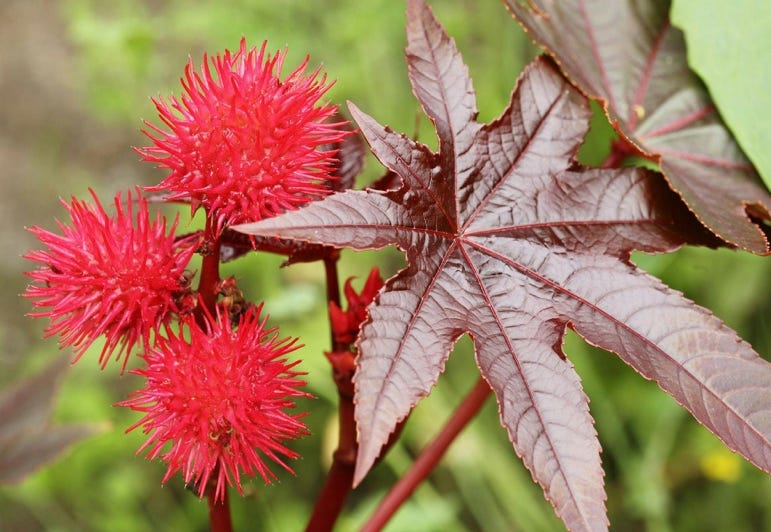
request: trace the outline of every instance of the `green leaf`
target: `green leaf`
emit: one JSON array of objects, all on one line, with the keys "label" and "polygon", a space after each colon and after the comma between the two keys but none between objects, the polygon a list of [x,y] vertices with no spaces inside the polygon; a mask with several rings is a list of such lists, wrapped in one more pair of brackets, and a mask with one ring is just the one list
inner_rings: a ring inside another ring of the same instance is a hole
[{"label": "green leaf", "polygon": [[689,65],[702,77],[723,118],[731,129],[745,152],[754,164],[767,186],[771,188],[771,132],[769,121],[771,106],[771,64],[768,60],[768,53],[771,48],[771,4],[766,0],[735,0],[728,2],[720,0],[674,0],[671,13],[672,22],[685,32]]}]

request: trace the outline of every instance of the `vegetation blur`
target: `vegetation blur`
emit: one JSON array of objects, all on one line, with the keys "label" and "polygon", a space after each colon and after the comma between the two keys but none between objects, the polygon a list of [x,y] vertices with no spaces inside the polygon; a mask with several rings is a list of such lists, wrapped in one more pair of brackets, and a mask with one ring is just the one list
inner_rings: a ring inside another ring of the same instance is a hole
[{"label": "vegetation blur", "polygon": [[[41,369],[57,357],[73,357],[70,351],[59,352],[55,339],[41,340],[45,324],[24,317],[32,305],[17,296],[26,286],[22,253],[38,244],[23,228],[38,225],[51,229],[66,214],[57,198],[84,197],[91,186],[107,204],[117,190],[158,183],[163,173],[140,160],[130,147],[147,145],[141,119],[158,122],[150,97],[181,93],[179,80],[190,57],[198,68],[204,54],[236,49],[242,35],[254,46],[267,39],[269,50],[289,49],[285,73],[310,54],[310,69],[320,66],[336,83],[327,96],[344,110],[346,99],[397,131],[414,131],[418,139],[434,147],[436,140],[409,87],[404,59],[404,5],[390,0],[265,1],[261,0],[4,0],[0,5],[0,92],[1,242],[0,273],[5,295],[0,306],[0,389]],[[583,381],[602,444],[610,520],[615,530],[688,531],[692,530],[771,531],[771,479],[730,451],[653,383],[647,382],[613,355],[593,348],[571,332],[565,346]],[[55,407],[55,421],[110,425],[103,433],[77,444],[64,455],[17,485],[0,486],[0,530],[93,531],[207,530],[207,504],[185,488],[179,475],[161,487],[165,465],[134,454],[146,437],[139,431],[123,434],[138,415],[112,406],[141,384],[133,375],[119,376],[119,363],[99,371],[96,347],[66,373]],[[314,399],[301,402],[312,436],[291,444],[303,457],[292,463],[296,476],[280,471],[280,481],[269,486],[250,480],[243,498],[234,494],[231,503],[236,530],[303,530],[325,476],[335,444],[336,390],[324,352],[330,348],[321,263],[279,268],[282,257],[252,254],[224,266],[252,300],[265,300],[265,309],[283,336],[297,336],[305,346],[298,353]],[[511,447],[492,400],[460,436],[436,470],[389,524],[389,530],[559,530],[563,527]],[[771,261],[744,253],[688,248],[663,256],[634,255],[634,261],[724,320],[768,360],[771,351]],[[458,44],[477,90],[481,120],[489,121],[504,109],[521,68],[538,52],[497,0],[434,0],[434,11]],[[356,530],[478,379],[469,340],[461,339],[436,389],[415,410],[399,443],[351,496],[337,530]],[[358,289],[375,263],[387,277],[403,266],[402,253],[392,249],[374,253],[343,252],[342,279],[355,275]],[[598,116],[580,156],[587,164],[601,161],[609,143],[609,125]],[[357,186],[365,186],[383,171],[371,156]],[[182,231],[198,226],[182,212]]]}]

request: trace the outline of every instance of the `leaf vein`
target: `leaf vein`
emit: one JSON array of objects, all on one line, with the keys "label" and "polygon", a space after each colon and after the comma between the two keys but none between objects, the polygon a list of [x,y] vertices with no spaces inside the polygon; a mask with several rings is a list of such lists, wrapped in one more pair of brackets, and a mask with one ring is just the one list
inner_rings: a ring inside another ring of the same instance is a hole
[{"label": "leaf vein", "polygon": [[[717,392],[708,387],[684,364],[679,363],[650,339],[631,327],[576,293],[529,268],[493,250],[473,241],[466,241],[481,252],[510,266],[521,273],[546,285],[556,292],[561,293],[575,300],[596,312],[632,335],[667,359],[671,361],[681,369],[678,373],[678,383],[684,373],[697,385],[701,393],[707,393],[715,402],[725,404],[726,410],[731,412],[736,418],[741,419],[741,415],[733,406],[721,400]],[[750,427],[754,434],[760,439],[766,440],[766,436],[754,427]],[[703,402],[700,406],[706,408],[707,403]],[[680,383],[680,390],[687,390]]]},{"label": "leaf vein", "polygon": [[[458,247],[479,286],[483,297],[488,306],[497,326],[518,370],[520,379],[530,400],[530,405],[527,409],[533,409],[539,421],[538,425],[541,435],[546,438],[551,456],[558,465],[557,470],[567,490],[570,494],[570,499],[576,507],[579,507],[578,498],[570,480],[564,472],[563,464],[549,433],[546,429],[547,425],[539,409],[535,408],[537,401],[533,390],[525,377],[521,363],[514,350],[511,340],[482,279],[480,274],[473,260],[463,245],[459,243]],[[521,415],[516,422],[517,429],[526,416]],[[554,481],[555,474],[550,481]],[[533,467],[536,467],[534,462]]]}]

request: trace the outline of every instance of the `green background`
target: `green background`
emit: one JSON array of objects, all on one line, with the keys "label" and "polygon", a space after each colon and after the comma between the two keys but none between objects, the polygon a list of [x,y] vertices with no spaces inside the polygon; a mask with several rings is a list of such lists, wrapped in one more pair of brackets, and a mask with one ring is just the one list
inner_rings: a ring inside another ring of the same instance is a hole
[{"label": "green background", "polygon": [[771,187],[771,127],[771,62],[768,57],[771,46],[771,3],[766,0],[674,0],[671,12],[672,22],[685,32],[688,49],[688,61],[693,70],[697,72],[706,84],[724,119],[749,157],[753,162],[767,186]]},{"label": "green background", "polygon": [[[386,0],[290,1],[138,0],[4,0],[0,5],[0,99],[3,103],[0,125],[0,217],[0,278],[5,292],[0,309],[0,388],[71,352],[58,352],[55,340],[40,340],[45,324],[24,317],[31,304],[17,296],[26,286],[20,255],[37,243],[23,228],[35,225],[54,228],[54,218],[65,216],[57,197],[84,196],[90,186],[106,201],[119,189],[158,183],[163,174],[140,160],[130,147],[147,144],[140,132],[143,119],[157,121],[149,97],[179,93],[183,67],[190,57],[199,66],[203,54],[236,48],[242,35],[254,46],[267,39],[271,50],[289,48],[288,66],[299,63],[306,54],[337,82],[328,97],[340,105],[349,99],[380,121],[433,145],[436,141],[409,88],[405,72],[403,3]],[[568,335],[565,348],[583,379],[602,444],[611,523],[616,530],[771,530],[771,479],[732,453],[654,385],[646,381],[612,355],[588,347],[579,337]],[[206,530],[207,505],[185,490],[178,475],[162,488],[163,464],[133,455],[144,439],[141,433],[122,434],[138,416],[112,406],[141,384],[132,376],[119,377],[117,363],[101,372],[91,352],[66,375],[56,410],[56,420],[110,424],[108,431],[74,447],[58,461],[16,486],[0,486],[0,530]],[[226,266],[223,273],[236,275],[249,297],[263,301],[283,335],[299,336],[305,346],[299,353],[315,400],[302,403],[313,435],[293,444],[303,457],[293,464],[297,476],[279,472],[280,482],[267,487],[258,481],[248,483],[246,496],[231,499],[237,530],[302,530],[335,446],[335,390],[323,352],[328,347],[322,267],[316,263],[279,269],[279,257],[254,255]],[[491,402],[455,443],[439,467],[391,523],[391,530],[554,530],[562,527],[513,451]],[[768,359],[771,348],[771,260],[745,254],[689,248],[662,257],[635,255],[635,261],[723,319]],[[494,0],[436,0],[435,13],[458,44],[474,80],[482,121],[491,120],[505,107],[519,70],[537,52],[502,6]],[[337,529],[355,530],[477,380],[468,339],[461,340],[437,388],[416,409],[399,444],[352,496]],[[376,253],[344,253],[341,276],[358,275],[359,286],[374,263],[390,276],[404,264],[399,252],[387,250]],[[601,160],[608,127],[597,120],[582,156],[589,162]],[[374,179],[381,170],[371,157],[360,185]]]}]

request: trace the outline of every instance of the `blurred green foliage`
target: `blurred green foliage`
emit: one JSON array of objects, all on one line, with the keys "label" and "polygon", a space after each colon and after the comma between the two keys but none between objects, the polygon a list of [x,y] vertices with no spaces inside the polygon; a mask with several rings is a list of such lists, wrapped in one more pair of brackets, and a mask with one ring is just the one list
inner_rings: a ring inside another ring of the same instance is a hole
[{"label": "blurred green foliage", "polygon": [[718,109],[748,157],[754,164],[767,186],[771,187],[771,129],[768,125],[771,114],[771,91],[767,90],[771,82],[771,65],[768,60],[768,51],[771,46],[771,34],[768,30],[771,20],[771,3],[763,0],[735,0],[731,2],[723,2],[719,0],[675,0],[672,5],[671,16],[673,24],[683,30],[688,48],[688,60],[691,67],[705,82]]},{"label": "blurred green foliage", "polygon": [[[420,116],[406,76],[402,3],[388,0],[263,1],[169,0],[66,0],[60,4],[83,95],[92,117],[120,128],[140,128],[140,119],[155,116],[148,96],[179,94],[178,80],[189,57],[199,66],[204,53],[236,48],[242,35],[254,46],[267,39],[271,50],[289,48],[288,66],[310,54],[312,68],[319,64],[336,82],[328,97],[342,106],[347,98],[382,122],[435,145],[429,122]],[[771,530],[771,479],[731,453],[669,397],[610,354],[592,348],[570,333],[565,347],[584,382],[602,443],[611,522],[616,530]],[[140,385],[133,375],[118,376],[117,365],[100,372],[88,353],[71,371],[61,391],[57,420],[112,423],[113,430],[75,447],[69,455],[15,487],[0,488],[0,530],[207,530],[207,505],[185,490],[178,476],[161,488],[164,465],[134,455],[144,439],[140,431],[124,434],[137,415],[111,406]],[[302,530],[323,480],[335,442],[336,392],[323,351],[329,347],[322,266],[309,264],[280,269],[281,257],[254,254],[224,266],[223,275],[235,275],[248,296],[261,301],[284,336],[298,336],[306,346],[298,353],[314,398],[301,403],[313,435],[292,445],[303,457],[294,463],[296,477],[281,471],[277,484],[248,483],[246,496],[231,498],[236,530]],[[451,449],[436,471],[396,516],[390,530],[558,530],[562,526],[513,451],[491,400]],[[767,357],[771,350],[771,261],[728,251],[685,249],[665,256],[634,255],[635,262],[718,315]],[[436,14],[456,40],[474,79],[482,120],[491,120],[505,107],[520,69],[537,52],[498,1],[445,0],[433,2]],[[361,525],[395,479],[399,478],[475,382],[477,373],[469,340],[461,339],[436,389],[415,410],[398,445],[352,495],[338,530],[353,530]],[[357,288],[375,263],[389,276],[404,265],[401,254],[391,249],[375,253],[343,253],[341,277],[358,276]],[[581,155],[584,161],[598,163],[607,150],[610,128],[599,115]],[[26,356],[31,365],[58,355],[53,340],[40,344]],[[137,165],[137,181],[144,183],[161,177],[154,169]],[[360,186],[382,172],[371,157]]]}]

